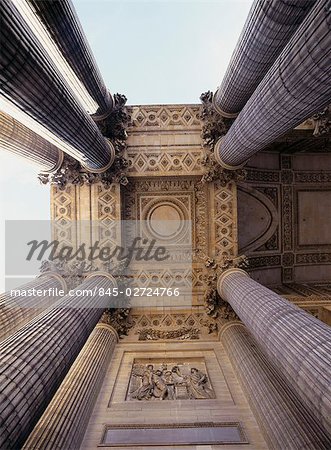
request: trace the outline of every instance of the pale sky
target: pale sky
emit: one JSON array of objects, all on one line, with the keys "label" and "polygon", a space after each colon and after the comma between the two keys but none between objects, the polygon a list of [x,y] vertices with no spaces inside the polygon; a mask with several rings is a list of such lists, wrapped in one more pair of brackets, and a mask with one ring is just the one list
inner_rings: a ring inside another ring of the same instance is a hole
[{"label": "pale sky", "polygon": [[[221,81],[253,0],[179,1],[153,1],[73,0],[79,17],[101,72],[110,91],[114,93],[118,92],[126,95],[130,104],[191,103],[198,103],[200,94],[208,90],[215,90]],[[50,219],[49,199],[49,187],[40,185],[37,179],[38,169],[24,161],[0,150],[1,177],[0,182],[0,292],[4,291],[4,221],[10,219]]]}]

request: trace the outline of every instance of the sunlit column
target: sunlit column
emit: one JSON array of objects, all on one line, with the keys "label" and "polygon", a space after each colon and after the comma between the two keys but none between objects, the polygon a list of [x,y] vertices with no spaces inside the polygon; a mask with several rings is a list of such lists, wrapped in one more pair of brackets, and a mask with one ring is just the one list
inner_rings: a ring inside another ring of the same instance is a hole
[{"label": "sunlit column", "polygon": [[89,276],[87,280],[46,311],[20,329],[8,339],[0,343],[0,387],[1,391],[0,416],[0,450],[20,448],[29,435],[90,335],[100,318],[105,308],[106,299],[99,295],[99,289],[110,289],[117,285],[112,275],[95,272]]},{"label": "sunlit column", "polygon": [[215,144],[215,158],[224,168],[235,169],[246,162],[250,157],[287,132],[297,126],[315,113],[321,110],[331,102],[331,4],[330,0],[319,0],[316,4],[291,39],[254,92],[242,110],[226,135]]},{"label": "sunlit column", "polygon": [[270,359],[277,365],[307,407],[324,427],[331,433],[331,379],[329,375],[331,371],[331,328],[306,312],[250,278],[246,272],[240,269],[228,269],[218,278],[218,291],[220,296],[229,303]]},{"label": "sunlit column", "polygon": [[103,137],[97,126],[77,100],[52,61],[12,2],[8,0],[2,0],[0,4],[1,24],[1,43],[0,62],[1,68],[0,93],[6,98],[23,110],[57,136],[76,150],[74,157],[82,163],[84,167],[93,172],[103,172],[113,164],[115,153],[113,145]]},{"label": "sunlit column", "polygon": [[60,449],[78,449],[81,443],[110,360],[118,338],[117,332],[109,325],[101,321],[97,324],[53,398],[23,447],[24,450],[37,449],[49,450]]},{"label": "sunlit column", "polygon": [[238,322],[232,322],[224,326],[220,332],[220,339],[226,351],[250,404],[263,433],[271,448],[280,449],[297,449],[326,450],[331,447],[331,439],[295,394],[282,372],[268,358],[244,325]]},{"label": "sunlit column", "polygon": [[[62,296],[66,294],[67,288],[64,279],[58,274],[49,272],[19,287],[0,295],[0,341],[11,335],[17,330],[53,304]],[[46,292],[42,295],[39,295],[38,292]]]},{"label": "sunlit column", "polygon": [[46,27],[51,37],[58,47],[65,58],[68,62],[91,96],[97,103],[99,107],[96,116],[107,116],[111,111],[113,107],[113,100],[109,92],[106,87],[87,40],[74,7],[71,0],[28,0],[33,9],[37,14],[42,22]]},{"label": "sunlit column", "polygon": [[234,51],[221,85],[217,90],[213,98],[214,105],[218,112],[225,117],[236,117],[242,109],[256,88],[311,8],[317,0],[255,0],[252,6],[238,42]]},{"label": "sunlit column", "polygon": [[63,152],[54,145],[50,143],[28,128],[4,112],[0,111],[0,148],[22,157],[39,166],[42,171],[47,172],[53,172],[60,168],[63,158]]}]

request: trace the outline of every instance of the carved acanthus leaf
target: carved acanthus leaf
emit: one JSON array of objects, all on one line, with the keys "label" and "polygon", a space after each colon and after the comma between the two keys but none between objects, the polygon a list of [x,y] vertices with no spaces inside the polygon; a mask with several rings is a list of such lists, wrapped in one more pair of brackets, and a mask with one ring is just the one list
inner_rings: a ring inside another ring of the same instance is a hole
[{"label": "carved acanthus leaf", "polygon": [[226,134],[233,122],[233,119],[228,119],[223,117],[217,112],[213,106],[212,101],[213,94],[210,90],[206,92],[201,94],[200,99],[202,103],[202,109],[200,114],[200,118],[203,122],[202,133],[203,145],[211,151],[213,150],[214,146],[218,139]]},{"label": "carved acanthus leaf", "polygon": [[74,261],[70,263],[66,261],[62,261],[56,262],[47,260],[43,260],[40,267],[40,272],[44,274],[48,272],[56,273],[62,276],[66,283],[68,289],[73,289],[83,282],[86,275],[91,272],[99,270],[91,264],[84,261]]},{"label": "carved acanthus leaf", "polygon": [[67,184],[79,185],[90,184],[101,182],[105,186],[109,186],[113,183],[119,183],[123,185],[128,185],[128,179],[125,174],[124,170],[128,165],[127,160],[120,155],[116,153],[114,164],[106,171],[102,173],[91,173],[87,172],[83,169],[78,161],[68,155],[65,155],[61,168],[54,173],[50,174],[46,174],[42,173],[38,175],[38,178],[42,184],[49,184],[56,185],[60,190],[64,190]]},{"label": "carved acanthus leaf", "polygon": [[216,280],[221,273],[228,269],[233,268],[243,268],[243,269],[247,268],[249,264],[248,259],[246,255],[242,255],[232,258],[226,256],[221,259],[216,259],[211,257],[207,255],[202,251],[198,249],[195,250],[195,255],[203,262],[207,270],[212,270],[212,274],[208,273],[208,277],[212,276],[213,279],[216,278]]},{"label": "carved acanthus leaf", "polygon": [[204,157],[201,162],[202,165],[206,167],[206,171],[199,182],[203,184],[210,182],[218,180],[223,188],[228,185],[228,183],[232,181],[237,182],[245,180],[246,176],[246,170],[242,169],[232,170],[228,170],[223,168],[219,165],[215,159],[214,155],[211,153],[206,153]]},{"label": "carved acanthus leaf", "polygon": [[222,272],[230,268],[247,268],[248,264],[247,256],[243,255],[233,258],[224,257],[222,260],[216,260],[204,254],[199,249],[196,253],[203,261],[207,271],[204,278],[207,286],[204,296],[204,305],[207,314],[214,319],[219,318],[231,320],[236,320],[238,317],[230,305],[219,296],[217,289],[217,281]]},{"label": "carved acanthus leaf", "polygon": [[223,300],[219,295],[216,288],[210,288],[206,290],[204,297],[204,304],[206,312],[208,315],[215,319],[218,318],[230,320],[238,320],[238,317],[230,305],[230,304]]},{"label": "carved acanthus leaf", "polygon": [[138,331],[135,333],[139,335],[139,340],[158,340],[162,339],[166,340],[170,339],[187,340],[191,339],[195,340],[200,338],[200,330],[196,328],[181,327],[177,329],[171,330],[159,330],[152,328],[138,330]]},{"label": "carved acanthus leaf", "polygon": [[51,174],[40,173],[38,178],[42,184],[49,184],[56,185],[60,190],[64,190],[67,184],[81,185],[101,182],[103,185],[108,186],[114,183],[119,183],[126,186],[128,182],[125,171],[129,164],[128,160],[123,157],[123,153],[126,148],[126,141],[127,137],[126,128],[130,120],[130,117],[125,109],[126,97],[119,94],[114,94],[115,103],[115,107],[107,118],[97,122],[97,124],[103,135],[111,141],[115,149],[115,160],[111,167],[106,171],[102,173],[91,173],[86,171],[77,160],[68,155],[65,155],[62,165],[57,171]]},{"label": "carved acanthus leaf", "polygon": [[331,132],[331,108],[327,106],[320,112],[316,114],[312,117],[315,126],[314,130],[313,135],[317,137],[320,136],[327,134]]},{"label": "carved acanthus leaf", "polygon": [[124,336],[128,335],[129,331],[132,327],[129,318],[130,312],[130,308],[121,308],[117,309],[111,308],[104,312],[99,322],[105,323],[111,326],[116,330],[118,334],[120,339]]},{"label": "carved acanthus leaf", "polygon": [[131,120],[131,116],[130,116],[126,107],[125,106],[127,99],[125,95],[119,94],[118,93],[113,95],[115,104],[113,109],[109,115],[104,119],[97,122],[98,127],[104,136],[111,140],[114,144],[123,145],[127,138],[127,134],[126,130]]},{"label": "carved acanthus leaf", "polygon": [[212,103],[213,94],[210,90],[205,93],[201,94],[200,99],[202,103],[202,107],[200,115],[203,124],[201,136],[202,136],[203,144],[206,150],[206,154],[201,163],[206,167],[206,172],[201,179],[201,183],[205,183],[219,180],[222,186],[226,186],[231,180],[236,182],[244,180],[246,176],[246,171],[241,169],[237,170],[227,170],[221,167],[216,161],[213,154],[214,146],[219,139],[227,133],[234,120],[222,117],[215,109]]}]

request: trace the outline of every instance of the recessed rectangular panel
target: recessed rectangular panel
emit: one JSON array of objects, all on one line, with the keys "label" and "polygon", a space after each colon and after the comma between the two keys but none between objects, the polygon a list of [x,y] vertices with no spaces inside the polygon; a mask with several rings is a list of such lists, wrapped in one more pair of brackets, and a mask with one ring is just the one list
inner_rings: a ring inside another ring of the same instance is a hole
[{"label": "recessed rectangular panel", "polygon": [[298,226],[298,246],[301,247],[326,246],[331,246],[331,229],[330,225],[331,221],[331,190],[314,190],[301,190],[297,192]]},{"label": "recessed rectangular panel", "polygon": [[145,425],[119,426],[107,426],[105,432],[101,445],[108,446],[144,446],[167,445],[209,445],[232,444],[239,444],[248,443],[239,423],[200,423],[196,424]]}]

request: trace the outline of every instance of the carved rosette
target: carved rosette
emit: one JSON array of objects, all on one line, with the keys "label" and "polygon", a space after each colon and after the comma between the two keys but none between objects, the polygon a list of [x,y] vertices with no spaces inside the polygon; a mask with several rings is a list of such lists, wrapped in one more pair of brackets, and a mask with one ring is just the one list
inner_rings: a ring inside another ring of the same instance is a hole
[{"label": "carved rosette", "polygon": [[80,185],[97,183],[101,182],[104,186],[108,186],[114,183],[119,183],[126,186],[128,182],[125,171],[129,164],[127,159],[122,156],[126,148],[126,144],[127,134],[126,129],[130,121],[130,117],[125,106],[126,98],[124,95],[114,94],[115,106],[111,113],[104,119],[96,123],[104,136],[111,141],[115,149],[115,160],[111,167],[104,172],[100,173],[94,173],[88,172],[83,168],[81,164],[69,155],[65,155],[61,167],[55,172],[51,174],[40,173],[38,178],[42,184],[49,184],[56,185],[60,190],[64,190],[67,184]]}]

